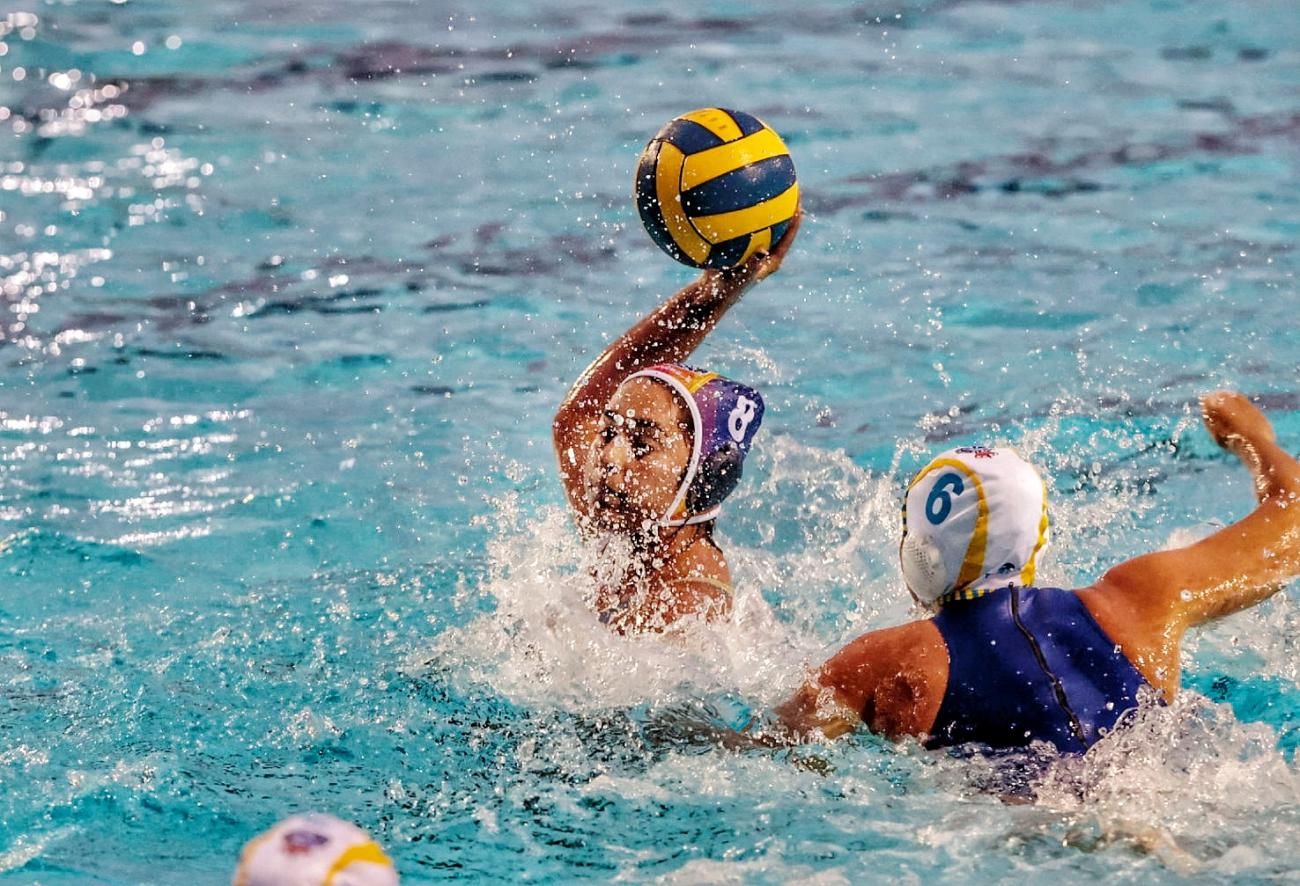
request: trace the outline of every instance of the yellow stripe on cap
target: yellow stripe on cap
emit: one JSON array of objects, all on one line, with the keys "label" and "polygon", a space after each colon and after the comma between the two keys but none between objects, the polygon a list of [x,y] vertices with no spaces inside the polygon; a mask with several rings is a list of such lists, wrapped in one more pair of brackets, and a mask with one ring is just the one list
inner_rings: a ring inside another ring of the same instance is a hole
[{"label": "yellow stripe on cap", "polygon": [[694,217],[693,221],[696,229],[711,243],[716,244],[755,232],[790,219],[795,213],[798,203],[798,185],[794,184],[780,195],[751,207],[721,214]]},{"label": "yellow stripe on cap", "polygon": [[682,179],[683,191],[754,163],[767,159],[788,154],[788,150],[780,138],[773,130],[765,128],[755,133],[735,141],[691,154],[687,157]]},{"label": "yellow stripe on cap", "polygon": [[1025,566],[1020,572],[1020,585],[1027,587],[1032,587],[1036,574],[1036,557],[1045,544],[1049,524],[1046,481],[1042,482],[1042,510],[1038,528],[1037,540]]},{"label": "yellow stripe on cap", "polygon": [[977,473],[969,466],[957,459],[942,458],[932,462],[922,476],[928,476],[936,470],[946,467],[958,470],[973,484],[977,493],[977,508],[976,523],[957,578],[952,589],[957,590],[982,578],[986,571],[984,565],[988,537],[989,509],[982,483]]},{"label": "yellow stripe on cap", "polygon": [[719,138],[728,142],[737,140],[743,136],[743,132],[732,117],[720,108],[704,108],[682,115],[682,119],[688,120],[702,126]]},{"label": "yellow stripe on cap", "polygon": [[717,373],[709,372],[704,373],[694,373],[691,378],[682,380],[688,391],[693,395],[709,382],[720,377]]},{"label": "yellow stripe on cap", "polygon": [[666,382],[670,380],[681,385],[687,394],[693,395],[709,382],[720,377],[718,373],[707,371],[699,371],[680,364],[659,364],[631,374],[625,381],[640,377],[649,377],[658,379]]},{"label": "yellow stripe on cap", "polygon": [[374,840],[348,847],[335,861],[327,873],[323,881],[323,886],[331,886],[338,875],[355,863],[370,863],[393,869],[392,863]]},{"label": "yellow stripe on cap", "polygon": [[250,840],[244,847],[241,853],[239,862],[233,879],[232,886],[247,886],[249,879],[249,866],[256,851],[274,835],[270,830]]},{"label": "yellow stripe on cap", "polygon": [[701,263],[708,257],[712,245],[703,238],[693,225],[682,207],[679,186],[685,155],[675,146],[667,142],[661,142],[656,162],[655,180],[656,194],[660,212],[674,244],[695,262]]}]

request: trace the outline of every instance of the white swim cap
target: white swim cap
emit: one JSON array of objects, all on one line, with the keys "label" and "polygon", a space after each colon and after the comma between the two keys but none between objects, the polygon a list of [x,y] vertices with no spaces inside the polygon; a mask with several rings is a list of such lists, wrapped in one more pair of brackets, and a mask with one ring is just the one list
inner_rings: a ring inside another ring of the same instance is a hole
[{"label": "white swim cap", "polygon": [[398,878],[391,861],[377,844],[359,827],[328,815],[314,813],[288,818],[245,844],[231,886],[397,886]]},{"label": "white swim cap", "polygon": [[1029,586],[1033,584],[1037,556],[1047,543],[1049,527],[1045,484],[1035,469],[1012,450],[973,446],[944,451],[913,478],[904,501],[900,559],[904,577],[912,593],[925,604],[937,603],[945,596],[970,594],[1010,586]]}]

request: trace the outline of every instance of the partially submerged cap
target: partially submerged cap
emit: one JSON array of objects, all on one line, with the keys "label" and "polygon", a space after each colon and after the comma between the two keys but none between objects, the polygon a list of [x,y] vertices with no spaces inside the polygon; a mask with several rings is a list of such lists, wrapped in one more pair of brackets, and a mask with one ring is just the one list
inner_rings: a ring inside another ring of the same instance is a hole
[{"label": "partially submerged cap", "polygon": [[308,814],[288,818],[248,842],[244,848],[231,886],[397,886],[398,878],[391,861],[377,844],[359,827],[331,816],[322,814]]},{"label": "partially submerged cap", "polygon": [[1008,586],[1031,586],[1034,580],[1037,556],[1046,544],[1049,530],[1045,484],[1033,466],[1009,449],[972,446],[945,451],[918,472],[909,486],[903,506],[903,537],[900,547],[901,568],[909,588],[922,603],[931,604]]},{"label": "partially submerged cap", "polygon": [[744,458],[761,423],[764,407],[762,397],[753,389],[715,373],[702,371],[678,364],[660,364],[633,373],[627,380],[643,377],[655,379],[669,386],[686,405],[692,422],[692,453],[674,500],[661,520],[662,525],[677,526],[705,522],[717,517],[722,501],[736,486],[741,476]]}]

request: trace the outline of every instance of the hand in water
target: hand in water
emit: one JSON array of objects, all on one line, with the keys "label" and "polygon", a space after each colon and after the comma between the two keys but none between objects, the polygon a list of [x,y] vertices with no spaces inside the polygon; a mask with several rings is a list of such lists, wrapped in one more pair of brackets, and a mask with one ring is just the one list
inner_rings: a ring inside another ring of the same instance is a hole
[{"label": "hand in water", "polygon": [[785,751],[787,760],[796,767],[822,775],[829,775],[835,768],[820,756],[794,751],[799,742],[794,736],[779,727],[765,729],[763,724],[753,721],[740,730],[727,726],[718,708],[708,701],[696,700],[671,705],[654,712],[642,728],[642,734],[651,746],[703,752],[716,748],[736,752],[759,750]]}]

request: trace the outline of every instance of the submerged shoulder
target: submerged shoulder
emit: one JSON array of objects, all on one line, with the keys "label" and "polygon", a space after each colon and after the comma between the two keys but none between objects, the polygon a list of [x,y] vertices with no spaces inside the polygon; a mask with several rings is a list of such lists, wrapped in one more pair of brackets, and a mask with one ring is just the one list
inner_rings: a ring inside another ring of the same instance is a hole
[{"label": "submerged shoulder", "polygon": [[716,545],[701,539],[683,551],[665,566],[661,574],[664,580],[673,583],[695,582],[707,585],[731,587],[731,574],[724,554]]},{"label": "submerged shoulder", "polygon": [[859,712],[870,729],[891,738],[925,735],[931,727],[946,687],[948,672],[948,652],[942,636],[932,619],[923,619],[865,634],[848,644],[823,666],[820,678],[822,685],[832,688],[843,702]]},{"label": "submerged shoulder", "polygon": [[686,615],[700,615],[709,620],[727,616],[731,610],[733,595],[730,572],[725,557],[720,550],[711,544],[696,543],[664,565],[656,575],[655,584],[659,589],[656,595],[662,599],[670,614],[670,621]]}]

